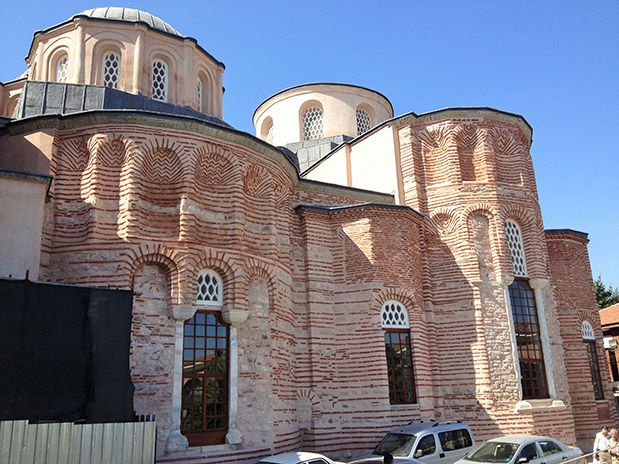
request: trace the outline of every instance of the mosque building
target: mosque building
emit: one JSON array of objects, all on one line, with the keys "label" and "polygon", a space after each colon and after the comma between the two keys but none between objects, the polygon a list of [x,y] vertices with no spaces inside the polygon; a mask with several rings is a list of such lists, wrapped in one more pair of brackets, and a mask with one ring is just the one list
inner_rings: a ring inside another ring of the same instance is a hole
[{"label": "mosque building", "polygon": [[253,113],[255,137],[222,121],[223,63],[161,19],[143,11],[116,7],[86,10],[57,25],[35,32],[26,60],[28,70],[14,80],[0,84],[0,278],[132,291],[130,367],[135,413],[156,415],[158,462],[177,462],[190,455],[197,462],[249,462],[285,450],[306,449],[341,458],[372,449],[388,429],[415,420],[467,421],[478,442],[502,433],[547,435],[587,449],[600,424],[617,421],[608,373],[599,363],[605,359],[585,233],[568,229],[544,230],[530,150],[533,129],[522,116],[490,108],[448,108],[422,114],[394,115],[391,103],[382,93],[356,85],[329,83],[297,84],[264,100]]}]

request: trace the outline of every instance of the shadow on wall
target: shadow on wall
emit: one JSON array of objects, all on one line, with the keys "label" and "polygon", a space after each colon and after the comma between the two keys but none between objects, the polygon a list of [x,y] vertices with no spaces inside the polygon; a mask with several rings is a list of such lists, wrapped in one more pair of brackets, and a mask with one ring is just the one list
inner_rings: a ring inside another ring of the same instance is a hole
[{"label": "shadow on wall", "polygon": [[50,161],[53,152],[54,134],[54,129],[41,129],[34,133],[22,135],[8,135],[0,136],[0,168],[21,171],[44,174],[50,174]]},{"label": "shadow on wall", "polygon": [[[497,400],[504,400],[512,392],[502,393],[492,382],[487,373],[498,369],[492,353],[486,354],[486,342],[481,335],[496,325],[496,332],[509,337],[509,326],[504,302],[499,295],[489,296],[487,316],[497,319],[486,323],[474,306],[476,297],[468,277],[464,275],[450,247],[461,243],[455,235],[444,238],[432,233],[422,244],[418,225],[402,220],[401,214],[378,208],[350,221],[336,213],[331,216],[330,231],[339,237],[317,242],[314,236],[307,252],[306,275],[321,275],[320,283],[308,282],[307,336],[307,345],[300,343],[299,350],[308,349],[314,353],[312,380],[314,387],[308,385],[308,400],[297,405],[304,427],[300,431],[303,446],[331,454],[358,455],[369,452],[389,429],[416,420],[426,419],[467,421],[479,440],[501,433],[492,415],[497,411]],[[386,330],[381,323],[381,309],[387,301],[395,301],[406,310],[409,322],[416,400],[399,402],[388,379],[394,368],[386,359]],[[432,274],[424,275],[424,257],[429,258]],[[489,266],[485,280],[490,287],[491,266],[480,262],[480,266]]]}]

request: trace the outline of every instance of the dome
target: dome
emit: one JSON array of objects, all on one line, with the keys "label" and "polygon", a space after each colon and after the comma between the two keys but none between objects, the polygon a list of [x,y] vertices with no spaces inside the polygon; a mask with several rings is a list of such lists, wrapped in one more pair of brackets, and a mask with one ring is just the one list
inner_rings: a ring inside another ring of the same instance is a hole
[{"label": "dome", "polygon": [[71,19],[82,17],[86,17],[98,20],[106,20],[133,23],[142,23],[154,30],[160,31],[169,34],[182,37],[182,35],[169,24],[158,17],[146,12],[135,9],[122,7],[100,7],[89,9],[75,15]]},{"label": "dome", "polygon": [[285,146],[294,151],[290,144],[307,143],[315,144],[312,141],[341,136],[352,138],[362,135],[383,122],[393,117],[393,108],[389,100],[382,94],[374,90],[356,85],[339,83],[319,82],[298,85],[278,92],[262,102],[254,112],[253,121],[257,136],[262,139],[277,146]]}]

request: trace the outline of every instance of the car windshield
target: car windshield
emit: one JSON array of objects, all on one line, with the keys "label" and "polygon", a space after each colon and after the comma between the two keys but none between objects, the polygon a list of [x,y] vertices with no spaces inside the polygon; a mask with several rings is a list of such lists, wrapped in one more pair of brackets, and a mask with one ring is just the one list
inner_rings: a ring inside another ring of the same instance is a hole
[{"label": "car windshield", "polygon": [[511,461],[518,448],[517,444],[502,442],[487,442],[481,445],[468,455],[465,459],[469,461],[492,463],[505,463]]},{"label": "car windshield", "polygon": [[388,433],[381,441],[374,450],[374,454],[385,455],[383,454],[389,453],[396,457],[408,457],[415,441],[415,436],[406,434]]}]

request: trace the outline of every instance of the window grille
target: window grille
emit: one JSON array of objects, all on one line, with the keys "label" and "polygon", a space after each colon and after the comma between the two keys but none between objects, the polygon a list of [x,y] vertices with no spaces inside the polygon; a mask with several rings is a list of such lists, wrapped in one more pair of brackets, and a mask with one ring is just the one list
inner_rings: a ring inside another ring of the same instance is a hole
[{"label": "window grille", "polygon": [[323,112],[321,108],[317,107],[310,107],[304,111],[303,116],[303,139],[306,140],[318,139],[323,137]]},{"label": "window grille", "polygon": [[120,74],[120,56],[117,52],[109,51],[103,55],[102,62],[102,85],[109,88],[118,89]]},{"label": "window grille", "polygon": [[203,95],[203,85],[201,79],[198,79],[197,88],[198,108],[201,113],[203,110],[202,93]]},{"label": "window grille", "polygon": [[166,102],[168,98],[168,67],[167,63],[159,59],[155,59],[152,64],[152,98]]},{"label": "window grille", "polygon": [[521,230],[519,226],[515,221],[508,219],[505,224],[507,239],[514,271],[514,275],[518,277],[525,277],[528,275],[526,265],[523,242]]},{"label": "window grille", "polygon": [[369,114],[365,110],[361,109],[357,109],[356,114],[357,131],[357,135],[360,135],[370,130],[371,128],[371,123]]},{"label": "window grille", "polygon": [[581,332],[583,340],[595,340],[595,334],[593,328],[589,322],[584,320],[581,326]]},{"label": "window grille", "polygon": [[271,144],[273,144],[274,138],[274,125],[272,124],[268,127],[267,132],[267,142]]},{"label": "window grille", "polygon": [[406,329],[410,328],[407,311],[405,309],[401,304],[395,301],[388,301],[383,306],[381,313],[381,322],[383,328],[395,328]]},{"label": "window grille", "polygon": [[60,83],[67,82],[68,78],[68,56],[63,54],[58,60],[56,66],[56,81]]},{"label": "window grille", "polygon": [[218,274],[213,270],[207,269],[209,270],[204,270],[199,273],[197,281],[198,286],[197,297],[197,303],[200,304],[212,306],[222,306],[223,303],[222,298],[222,280]]}]

